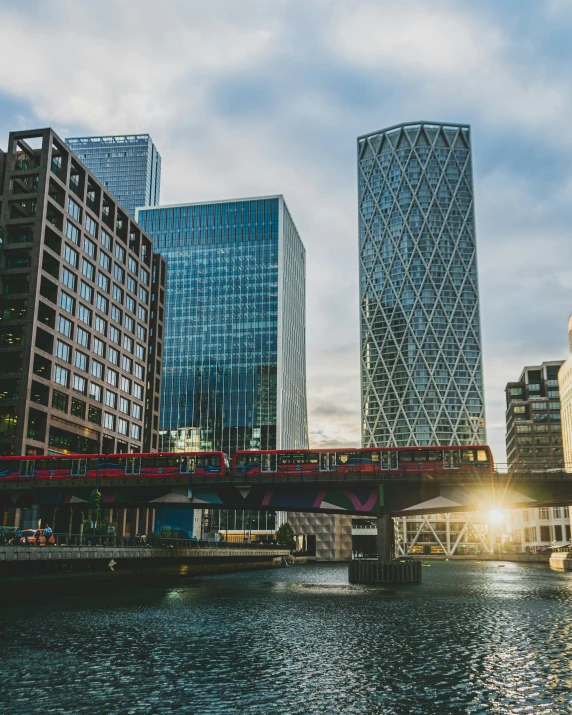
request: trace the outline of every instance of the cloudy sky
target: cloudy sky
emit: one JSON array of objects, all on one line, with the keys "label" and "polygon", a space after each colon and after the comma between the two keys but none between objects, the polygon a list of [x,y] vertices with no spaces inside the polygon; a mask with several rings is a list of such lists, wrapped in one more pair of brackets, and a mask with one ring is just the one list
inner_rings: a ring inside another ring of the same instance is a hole
[{"label": "cloudy sky", "polygon": [[8,131],[51,125],[62,136],[138,132],[151,134],[163,158],[162,203],[283,193],[308,251],[308,387],[311,436],[315,444],[359,444],[359,358],[356,169],[356,136],[397,123],[419,119],[470,123],[472,128],[488,433],[497,461],[504,461],[504,385],[518,377],[523,365],[568,357],[566,323],[572,304],[572,0],[209,0],[26,0],[0,0],[0,146],[5,149]]}]

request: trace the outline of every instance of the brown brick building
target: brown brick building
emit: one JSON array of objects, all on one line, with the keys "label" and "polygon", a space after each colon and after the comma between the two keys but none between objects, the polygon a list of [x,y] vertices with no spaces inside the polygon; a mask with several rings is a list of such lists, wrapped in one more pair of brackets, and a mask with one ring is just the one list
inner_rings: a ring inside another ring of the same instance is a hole
[{"label": "brown brick building", "polygon": [[150,239],[51,129],[11,132],[7,152],[0,152],[0,455],[29,454],[157,451],[158,438],[166,267],[164,258],[153,253]]}]

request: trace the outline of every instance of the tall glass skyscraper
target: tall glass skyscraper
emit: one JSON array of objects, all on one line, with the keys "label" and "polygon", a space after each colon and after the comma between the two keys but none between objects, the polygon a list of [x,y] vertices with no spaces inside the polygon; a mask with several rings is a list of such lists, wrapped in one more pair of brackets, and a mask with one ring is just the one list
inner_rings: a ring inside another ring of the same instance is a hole
[{"label": "tall glass skyscraper", "polygon": [[364,446],[462,444],[485,442],[483,384],[470,131],[470,126],[421,122],[399,125],[358,138],[359,232],[360,268],[362,413],[362,437]]},{"label": "tall glass skyscraper", "polygon": [[231,456],[238,449],[305,448],[308,444],[305,374],[305,250],[282,196],[152,208],[138,210],[138,220],[152,238],[154,249],[166,257],[168,265],[166,295],[162,395],[160,429],[168,434],[196,430],[201,450],[222,450]]},{"label": "tall glass skyscraper", "polygon": [[157,205],[160,199],[161,165],[161,157],[148,133],[139,135],[82,137],[65,139],[66,143],[85,165],[128,212],[134,219],[136,208]]}]

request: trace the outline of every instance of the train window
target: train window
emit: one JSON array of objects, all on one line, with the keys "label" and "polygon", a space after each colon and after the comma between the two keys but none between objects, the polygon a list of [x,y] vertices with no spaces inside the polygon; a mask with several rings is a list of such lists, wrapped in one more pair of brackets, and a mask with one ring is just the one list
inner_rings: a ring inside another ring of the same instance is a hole
[{"label": "train window", "polygon": [[477,454],[477,461],[481,462],[485,462],[489,461],[488,455],[486,450],[478,449],[480,450],[476,450]]},{"label": "train window", "polygon": [[141,461],[143,467],[150,468],[154,467],[155,465],[155,458],[153,457],[143,457]]},{"label": "train window", "polygon": [[376,464],[380,462],[380,454],[377,452],[370,452],[368,453],[362,453],[362,455],[366,454],[370,456],[369,457],[372,463]]},{"label": "train window", "polygon": [[126,465],[126,458],[120,457],[116,460],[117,467],[121,469],[125,469]]},{"label": "train window", "polygon": [[259,457],[257,453],[257,455],[247,454],[239,454],[236,459],[236,466],[239,467],[252,466],[256,466],[259,462]]},{"label": "train window", "polygon": [[416,461],[416,459],[412,452],[408,451],[402,451],[398,453],[399,455],[399,461],[402,462],[409,462]]},{"label": "train window", "polygon": [[427,461],[432,462],[442,462],[443,458],[443,454],[441,450],[429,450],[427,454]]},{"label": "train window", "polygon": [[11,473],[19,471],[19,462],[15,460],[0,460],[0,476],[6,476]]},{"label": "train window", "polygon": [[[30,476],[33,470],[33,462],[26,460],[22,460],[20,463],[20,468],[19,473],[21,477],[25,477]],[[32,465],[31,467],[30,469],[30,465]]]},{"label": "train window", "polygon": [[466,449],[462,450],[462,461],[465,463],[471,463],[475,461],[475,451],[471,449]]},{"label": "train window", "polygon": [[87,469],[90,470],[96,470],[98,465],[98,458],[91,458],[87,460]]},{"label": "train window", "polygon": [[179,467],[179,457],[177,456],[169,456],[164,458],[165,460],[165,466],[170,467]]},{"label": "train window", "polygon": [[344,465],[348,463],[349,461],[349,454],[347,453],[336,453],[336,460],[338,465]]},{"label": "train window", "polygon": [[288,465],[292,464],[292,456],[293,455],[284,453],[282,454],[278,454],[278,464],[281,465]]}]

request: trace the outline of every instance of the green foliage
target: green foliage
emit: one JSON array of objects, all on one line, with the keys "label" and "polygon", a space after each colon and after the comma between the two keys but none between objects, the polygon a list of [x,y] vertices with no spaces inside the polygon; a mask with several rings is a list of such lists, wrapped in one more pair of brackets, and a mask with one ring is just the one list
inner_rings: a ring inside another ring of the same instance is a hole
[{"label": "green foliage", "polygon": [[286,522],[281,526],[279,528],[276,533],[277,542],[286,546],[290,549],[293,549],[295,546],[295,537],[293,529],[290,524]]}]

